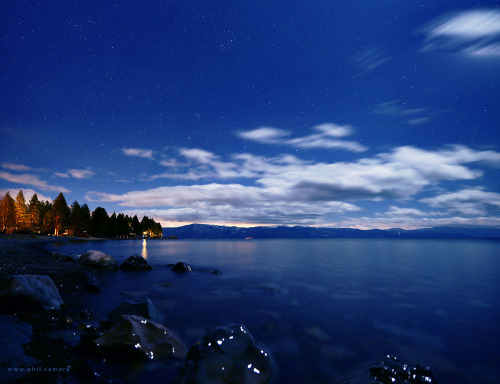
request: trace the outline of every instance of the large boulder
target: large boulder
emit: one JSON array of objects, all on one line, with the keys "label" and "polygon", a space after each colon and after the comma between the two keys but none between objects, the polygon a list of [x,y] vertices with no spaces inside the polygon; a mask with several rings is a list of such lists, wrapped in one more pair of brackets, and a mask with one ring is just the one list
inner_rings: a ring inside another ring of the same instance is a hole
[{"label": "large boulder", "polygon": [[272,374],[273,366],[271,355],[265,347],[257,343],[245,326],[240,324],[234,324],[223,327],[218,327],[209,332],[203,340],[192,346],[187,355],[185,364],[180,374],[179,384],[261,384],[268,383]]},{"label": "large boulder", "polygon": [[118,270],[118,262],[109,255],[103,252],[95,250],[90,250],[79,256],[77,261],[81,264],[87,266],[105,270],[110,270],[114,271]]},{"label": "large boulder", "polygon": [[122,315],[113,324],[110,330],[93,341],[98,348],[101,351],[110,358],[134,360],[141,357],[150,359],[184,358],[186,354],[186,348],[180,339],[171,331],[162,325],[140,316],[132,315]]},{"label": "large boulder", "polygon": [[146,260],[141,256],[137,254],[134,254],[128,258],[121,264],[120,269],[121,270],[133,271],[137,271],[152,270],[152,268]]},{"label": "large boulder", "polygon": [[54,283],[50,277],[45,275],[16,275],[2,280],[0,291],[0,305],[9,312],[22,311],[29,311],[39,309],[55,309],[59,310],[63,302],[57,289]]},{"label": "large boulder", "polygon": [[429,366],[418,365],[412,368],[394,356],[389,355],[380,360],[363,364],[350,370],[336,380],[335,384],[419,384],[424,383],[439,384]]},{"label": "large boulder", "polygon": [[153,304],[148,298],[141,298],[137,299],[124,302],[114,309],[109,313],[108,318],[111,321],[115,321],[119,319],[122,315],[135,315],[140,316],[158,323],[162,323],[164,320],[164,318]]}]

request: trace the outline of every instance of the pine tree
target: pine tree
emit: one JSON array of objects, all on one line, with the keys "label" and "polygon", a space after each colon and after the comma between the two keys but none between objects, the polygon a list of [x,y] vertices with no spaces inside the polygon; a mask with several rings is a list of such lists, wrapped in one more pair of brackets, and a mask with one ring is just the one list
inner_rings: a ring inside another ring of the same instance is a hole
[{"label": "pine tree", "polygon": [[26,201],[22,189],[20,189],[16,197],[15,202],[15,210],[16,222],[16,226],[18,230],[23,230],[27,229],[28,225],[28,210],[26,205]]},{"label": "pine tree", "polygon": [[52,203],[51,203],[47,201],[42,201],[44,202],[41,202],[39,207],[40,213],[40,227],[42,232],[46,234],[47,233],[54,229],[54,217],[52,207]]},{"label": "pine tree", "polygon": [[28,218],[30,231],[31,230],[35,232],[39,230],[40,228],[40,205],[41,203],[39,202],[37,194],[35,193],[31,199],[28,208]]},{"label": "pine tree", "polygon": [[97,207],[92,213],[91,222],[91,233],[95,236],[103,237],[103,236],[107,235],[108,231],[108,227],[109,219],[108,215],[105,209],[101,207]]},{"label": "pine tree", "polygon": [[72,236],[80,235],[82,231],[82,210],[78,202],[75,200],[71,206],[70,220],[69,225],[69,231]]},{"label": "pine tree", "polygon": [[55,227],[54,235],[58,236],[67,225],[69,220],[70,214],[70,210],[68,206],[65,197],[61,191],[54,201],[52,209],[53,213],[54,221],[54,229]]},{"label": "pine tree", "polygon": [[11,233],[15,231],[16,224],[15,203],[14,199],[11,197],[9,192],[7,191],[4,197],[0,202],[0,228],[2,232]]},{"label": "pine tree", "polygon": [[81,233],[87,236],[90,232],[91,224],[91,215],[90,210],[87,205],[88,204],[83,204],[81,207]]}]

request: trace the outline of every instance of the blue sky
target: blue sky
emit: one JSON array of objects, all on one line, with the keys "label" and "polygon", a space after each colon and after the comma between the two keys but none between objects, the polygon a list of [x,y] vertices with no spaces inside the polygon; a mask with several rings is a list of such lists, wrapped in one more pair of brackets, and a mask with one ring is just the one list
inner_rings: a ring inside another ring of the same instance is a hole
[{"label": "blue sky", "polygon": [[28,199],[35,191],[41,199],[53,199],[62,191],[70,205],[73,201],[128,214],[149,215],[167,227],[197,222],[227,225],[300,225],[367,228],[415,228],[448,225],[500,225],[500,8],[492,2],[446,1],[418,1],[343,1],[216,1],[130,1],[124,2],[94,1],[8,2],[0,5],[0,192],[16,194],[21,187]]}]

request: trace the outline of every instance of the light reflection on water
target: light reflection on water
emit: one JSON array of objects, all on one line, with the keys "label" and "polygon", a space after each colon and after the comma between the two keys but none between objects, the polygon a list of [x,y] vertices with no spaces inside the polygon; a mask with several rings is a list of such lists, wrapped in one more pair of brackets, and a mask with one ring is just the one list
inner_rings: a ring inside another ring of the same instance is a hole
[{"label": "light reflection on water", "polygon": [[147,240],[145,239],[143,239],[142,244],[142,251],[141,255],[143,258],[147,260],[148,259],[147,246]]},{"label": "light reflection on water", "polygon": [[[424,363],[431,366],[441,383],[496,383],[500,373],[497,366],[500,316],[500,283],[496,274],[500,269],[500,242],[455,240],[324,239],[320,240],[162,241],[158,240],[98,242],[67,244],[57,247],[58,252],[76,254],[91,249],[101,250],[122,261],[134,253],[142,254],[154,268],[152,272],[109,274],[102,283],[103,292],[94,299],[95,310],[104,317],[110,309],[128,298],[119,292],[132,290],[148,296],[167,319],[166,326],[181,336],[187,345],[196,342],[212,327],[234,323],[244,323],[255,338],[270,348],[277,367],[275,384],[302,382],[331,383],[339,372],[363,362],[394,354],[410,364]],[[175,274],[165,265],[179,261],[191,264],[195,270],[188,274]],[[221,270],[220,276],[208,273],[214,269]]]}]

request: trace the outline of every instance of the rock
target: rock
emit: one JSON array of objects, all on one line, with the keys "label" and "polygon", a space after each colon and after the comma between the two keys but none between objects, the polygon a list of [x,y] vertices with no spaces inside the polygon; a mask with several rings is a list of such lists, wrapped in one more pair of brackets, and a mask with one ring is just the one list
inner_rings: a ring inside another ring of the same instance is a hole
[{"label": "rock", "polygon": [[123,315],[115,321],[111,329],[103,335],[93,341],[99,349],[110,358],[135,360],[136,358],[141,356],[150,359],[184,358],[186,354],[186,349],[183,343],[168,329],[162,325],[140,316],[132,315]]},{"label": "rock", "polygon": [[59,310],[63,302],[55,285],[51,278],[45,275],[15,275],[2,281],[0,292],[0,305],[11,312],[20,311],[30,311],[38,309],[37,307],[44,309],[55,309]]},{"label": "rock", "polygon": [[190,272],[192,271],[192,267],[190,265],[183,262],[179,262],[172,267],[172,271],[177,272],[182,272],[180,273],[186,272]]},{"label": "rock", "polygon": [[2,342],[2,348],[0,348],[0,365],[2,372],[2,381],[12,381],[21,379],[22,374],[18,372],[10,373],[6,368],[29,367],[35,366],[39,361],[36,359],[26,355],[24,350],[23,345],[29,342],[32,335],[32,327],[31,325],[21,321],[14,317],[9,315],[0,315],[0,339]]},{"label": "rock", "polygon": [[93,275],[89,273],[87,273],[88,280],[87,281],[82,287],[85,291],[96,294],[101,292],[101,289],[99,284],[99,280]]},{"label": "rock", "polygon": [[77,261],[81,264],[87,266],[107,270],[111,270],[115,271],[118,270],[118,262],[110,256],[100,251],[94,250],[90,250],[79,256]]},{"label": "rock", "polygon": [[438,384],[437,380],[429,367],[418,365],[412,368],[405,364],[396,357],[388,355],[383,359],[361,365],[350,370],[334,382],[337,384],[414,384],[425,383]]},{"label": "rock", "polygon": [[53,252],[51,255],[52,259],[58,260],[66,262],[75,262],[76,260],[74,257],[57,252]]},{"label": "rock", "polygon": [[121,270],[133,271],[137,271],[152,270],[152,268],[145,259],[141,256],[137,254],[134,254],[128,258],[121,264],[120,269]]},{"label": "rock", "polygon": [[115,321],[119,319],[122,315],[135,315],[143,317],[154,321],[160,323],[164,322],[164,318],[153,304],[148,298],[142,298],[124,302],[114,309],[109,313],[108,318],[111,321]]},{"label": "rock", "polygon": [[206,383],[217,384],[267,384],[272,374],[273,364],[271,356],[265,347],[258,344],[244,325],[233,324],[223,327],[218,327],[209,332],[204,339],[191,347],[186,358],[186,362],[180,373],[179,384],[199,384]]}]

